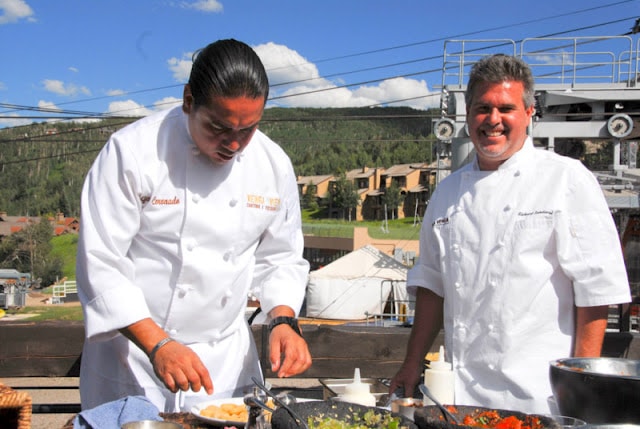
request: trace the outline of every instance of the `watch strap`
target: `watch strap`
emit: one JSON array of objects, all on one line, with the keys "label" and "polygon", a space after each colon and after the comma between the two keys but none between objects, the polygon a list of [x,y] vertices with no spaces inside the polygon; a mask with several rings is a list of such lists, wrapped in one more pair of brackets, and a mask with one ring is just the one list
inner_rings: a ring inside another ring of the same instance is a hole
[{"label": "watch strap", "polygon": [[273,318],[270,322],[268,326],[269,332],[270,332],[277,326],[282,324],[286,324],[290,326],[298,335],[302,336],[301,330],[300,330],[298,322],[296,318],[287,316],[280,316]]}]

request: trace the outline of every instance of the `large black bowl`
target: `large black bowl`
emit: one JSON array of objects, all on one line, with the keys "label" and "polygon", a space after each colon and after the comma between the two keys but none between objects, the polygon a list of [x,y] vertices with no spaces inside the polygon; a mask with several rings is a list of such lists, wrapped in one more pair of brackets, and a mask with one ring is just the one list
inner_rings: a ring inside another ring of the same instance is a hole
[{"label": "large black bowl", "polygon": [[549,376],[552,389],[560,414],[579,418],[591,424],[632,423],[640,423],[640,361],[618,358],[566,358],[550,362]]},{"label": "large black bowl", "polygon": [[[331,417],[349,423],[353,423],[355,415],[361,415],[372,409],[375,413],[385,415],[390,414],[401,419],[401,426],[410,429],[419,429],[412,421],[401,415],[381,408],[363,406],[361,405],[329,400],[330,401],[319,401],[301,402],[289,405],[292,410],[297,414],[307,423],[310,417]],[[271,419],[271,424],[273,429],[301,429],[302,427],[284,408],[280,407],[273,412]]]},{"label": "large black bowl", "polygon": [[[414,412],[414,420],[419,429],[478,429],[477,427],[467,426],[462,424],[458,425],[449,422],[444,419],[442,411],[436,406],[424,406],[426,407],[416,408]],[[463,418],[468,415],[475,416],[485,411],[496,411],[501,418],[512,416],[524,421],[528,414],[515,411],[487,408],[472,406],[455,405],[455,411],[451,412],[462,423]],[[551,429],[560,429],[560,425],[548,416],[533,415],[539,419],[544,428]]]}]

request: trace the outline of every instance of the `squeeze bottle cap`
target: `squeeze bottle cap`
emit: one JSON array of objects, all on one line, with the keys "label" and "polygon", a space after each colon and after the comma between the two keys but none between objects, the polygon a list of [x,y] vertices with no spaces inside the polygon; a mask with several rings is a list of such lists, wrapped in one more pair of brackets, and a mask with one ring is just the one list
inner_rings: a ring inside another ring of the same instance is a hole
[{"label": "squeeze bottle cap", "polygon": [[370,385],[367,383],[361,383],[360,368],[355,368],[354,372],[354,376],[353,383],[345,385],[345,394],[353,394],[370,393]]},{"label": "squeeze bottle cap", "polygon": [[438,359],[439,360],[430,362],[429,366],[431,370],[434,370],[449,371],[452,369],[452,365],[450,362],[446,362],[445,359],[445,355],[444,346],[441,345],[439,349],[439,354]]}]

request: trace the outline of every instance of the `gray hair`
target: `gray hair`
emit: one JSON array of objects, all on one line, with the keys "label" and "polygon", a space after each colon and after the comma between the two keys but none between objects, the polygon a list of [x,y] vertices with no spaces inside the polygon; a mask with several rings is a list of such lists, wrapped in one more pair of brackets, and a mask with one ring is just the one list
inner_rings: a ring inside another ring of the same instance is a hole
[{"label": "gray hair", "polygon": [[484,58],[479,61],[472,67],[469,78],[465,95],[465,101],[467,106],[471,105],[475,89],[478,84],[483,82],[496,83],[507,81],[513,81],[520,82],[524,85],[523,101],[526,108],[535,105],[534,88],[534,80],[529,66],[521,59],[517,57],[501,54],[496,54]]}]

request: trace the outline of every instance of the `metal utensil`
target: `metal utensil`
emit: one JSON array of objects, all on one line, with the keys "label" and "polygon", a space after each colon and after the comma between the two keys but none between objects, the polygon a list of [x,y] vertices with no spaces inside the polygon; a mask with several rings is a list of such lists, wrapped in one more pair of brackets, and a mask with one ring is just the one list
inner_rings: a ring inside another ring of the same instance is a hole
[{"label": "metal utensil", "polygon": [[309,429],[305,421],[295,412],[290,408],[288,404],[271,391],[259,380],[255,377],[252,377],[252,380],[256,386],[257,386],[273,399],[275,403],[283,408],[291,415],[298,425],[303,427],[305,429]]},{"label": "metal utensil", "polygon": [[434,402],[444,415],[446,419],[451,421],[456,424],[460,424],[457,418],[451,413],[449,411],[444,405],[439,402],[431,392],[426,385],[420,383],[419,388],[420,392],[422,393],[432,401]]}]

